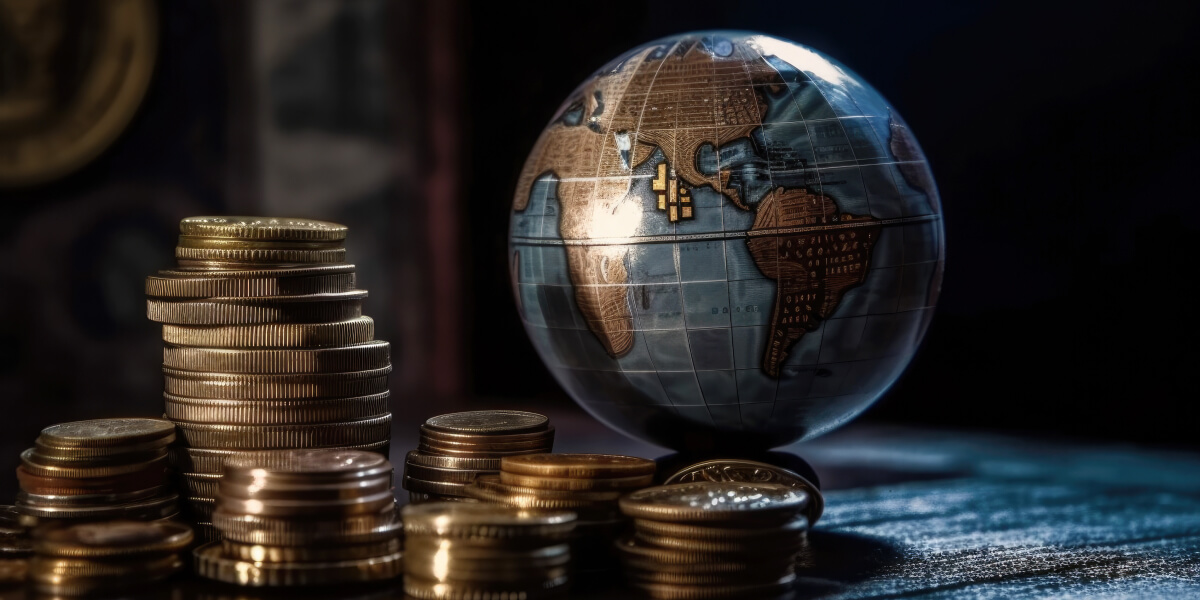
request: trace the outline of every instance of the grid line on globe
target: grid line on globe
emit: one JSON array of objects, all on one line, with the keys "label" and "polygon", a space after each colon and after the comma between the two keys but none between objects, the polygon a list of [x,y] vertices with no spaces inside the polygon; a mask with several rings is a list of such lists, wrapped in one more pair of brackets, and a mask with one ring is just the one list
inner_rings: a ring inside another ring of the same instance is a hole
[{"label": "grid line on globe", "polygon": [[695,445],[687,436],[703,431],[708,445],[774,446],[814,436],[853,418],[887,389],[908,363],[928,325],[939,290],[944,256],[940,202],[928,164],[906,124],[882,97],[847,68],[807,47],[757,34],[703,33],[666,38],[637,48],[598,70],[564,102],[533,148],[515,191],[509,239],[513,282],[521,317],[536,349],[558,381],[587,411],[620,430],[679,449]]}]

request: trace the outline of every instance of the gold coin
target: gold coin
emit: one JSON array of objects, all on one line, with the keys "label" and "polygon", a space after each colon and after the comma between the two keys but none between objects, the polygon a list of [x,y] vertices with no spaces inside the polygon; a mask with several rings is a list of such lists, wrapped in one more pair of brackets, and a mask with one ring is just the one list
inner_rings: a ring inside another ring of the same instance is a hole
[{"label": "gold coin", "polygon": [[319,263],[323,264],[344,262],[346,257],[345,247],[321,249],[251,248],[201,248],[177,246],[175,250],[175,258],[184,260],[215,261],[247,264],[264,263],[289,263],[296,264]]},{"label": "gold coin", "polygon": [[361,301],[368,294],[360,289],[347,292],[290,296],[251,297],[235,298],[231,297],[202,300],[163,300],[151,298],[147,299],[147,316],[149,320],[161,323],[181,325],[248,325],[274,323],[310,323],[343,321],[361,317]]},{"label": "gold coin", "polygon": [[76,421],[53,425],[43,429],[37,440],[46,445],[67,448],[109,448],[134,445],[171,439],[174,434],[174,427],[170,422],[161,419],[139,418],[117,418]]},{"label": "gold coin", "polygon": [[304,373],[324,373],[358,371],[382,368],[390,365],[390,343],[383,341],[373,341],[358,345],[312,349],[230,349],[177,346],[165,346],[163,353],[163,363],[165,367],[196,371],[216,371],[230,373],[267,374]]},{"label": "gold coin", "polygon": [[750,585],[756,582],[770,583],[775,582],[788,575],[794,573],[794,566],[790,564],[784,567],[773,569],[758,568],[746,569],[739,572],[716,572],[704,570],[705,565],[697,565],[698,570],[683,572],[641,569],[626,564],[623,572],[627,579],[639,584],[659,584],[693,586],[737,586]]},{"label": "gold coin", "polygon": [[499,452],[543,450],[549,448],[552,443],[552,439],[546,438],[529,440],[505,442],[493,442],[484,438],[471,441],[452,441],[421,436],[419,444],[431,447],[443,448],[449,451],[495,451]]},{"label": "gold coin", "polygon": [[509,564],[494,565],[482,561],[477,564],[465,564],[459,558],[451,556],[449,562],[425,559],[406,550],[404,558],[406,576],[424,580],[435,579],[440,575],[446,580],[461,583],[470,583],[488,585],[514,585],[529,584],[535,586],[542,581],[558,579],[567,575],[569,570],[565,566],[540,568],[522,564]]},{"label": "gold coin", "polygon": [[177,496],[172,494],[146,500],[123,504],[79,507],[18,506],[23,516],[51,519],[122,519],[145,520],[164,518],[178,512]]},{"label": "gold coin", "polygon": [[804,491],[779,484],[754,484],[730,482],[694,482],[642,489],[621,498],[620,505],[623,514],[635,518],[681,522],[710,521],[789,520],[804,509],[808,496]]},{"label": "gold coin", "polygon": [[556,497],[544,497],[540,495],[500,491],[491,486],[485,487],[484,478],[489,476],[479,476],[474,482],[463,489],[464,494],[483,502],[526,509],[557,510],[571,510],[581,515],[588,516],[595,514],[610,514],[614,513],[615,500],[600,502],[592,500]]},{"label": "gold coin", "polygon": [[503,458],[501,470],[515,474],[544,477],[575,478],[615,478],[654,475],[656,466],[653,460],[629,456],[600,454],[573,454],[549,453],[545,454]]},{"label": "gold coin", "polygon": [[231,559],[256,562],[335,562],[368,558],[392,554],[402,550],[400,539],[391,539],[386,541],[363,544],[316,546],[269,546],[257,544],[246,544],[224,539],[222,546],[224,554]]},{"label": "gold coin", "polygon": [[176,270],[193,273],[197,276],[218,276],[230,272],[242,272],[248,270],[274,271],[281,270],[289,270],[323,266],[342,266],[348,263],[313,263],[228,261],[216,260],[205,260],[176,258]]},{"label": "gold coin", "polygon": [[549,421],[547,417],[536,413],[508,410],[486,410],[482,411],[472,411],[444,414],[430,418],[424,424],[426,428],[449,433],[486,435],[491,434],[508,435],[541,431],[548,429]]},{"label": "gold coin", "polygon": [[570,581],[569,577],[563,576],[553,579],[549,579],[524,586],[511,585],[506,587],[501,585],[491,586],[484,584],[419,579],[415,577],[404,577],[404,592],[406,596],[418,600],[537,600],[561,595],[566,589]]},{"label": "gold coin", "polygon": [[183,219],[180,224],[180,234],[187,236],[255,240],[337,241],[345,239],[348,231],[345,225],[325,221],[297,218],[285,218],[242,216],[197,216]]},{"label": "gold coin", "polygon": [[496,450],[474,449],[450,448],[432,445],[421,441],[418,445],[418,450],[425,454],[460,457],[465,458],[501,458],[505,456],[512,456],[533,453],[542,453],[549,449],[545,447],[514,450]]},{"label": "gold coin", "polygon": [[[175,447],[169,455],[170,463],[177,470],[198,473],[222,473],[223,463],[232,456],[245,454],[258,451],[210,449]],[[386,458],[390,444],[390,440],[366,444],[331,448],[337,450],[362,450],[377,453]]]},{"label": "gold coin", "polygon": [[160,485],[144,489],[126,492],[90,494],[34,494],[23,490],[18,492],[16,497],[18,503],[24,506],[74,507],[87,506],[98,506],[123,504],[169,494],[172,487],[165,485]]},{"label": "gold coin", "polygon": [[634,519],[634,525],[638,532],[653,536],[663,536],[674,538],[701,541],[748,543],[752,544],[767,543],[780,537],[796,538],[809,528],[807,517],[799,517],[779,524],[766,527],[748,527],[744,524],[723,527],[640,519]]},{"label": "gold coin", "polygon": [[353,449],[332,448],[328,449],[299,449],[291,449],[244,453],[240,453],[227,459],[224,464],[224,473],[231,478],[244,478],[260,480],[260,485],[286,483],[303,485],[315,483],[357,481],[375,478],[393,473],[393,468],[387,458],[377,453]]},{"label": "gold coin", "polygon": [[795,574],[789,574],[770,581],[755,583],[720,585],[694,585],[655,583],[633,581],[629,584],[650,598],[658,600],[705,600],[721,598],[763,598],[784,593],[792,589],[796,579]]},{"label": "gold coin", "polygon": [[431,559],[437,560],[439,555],[449,557],[452,562],[475,565],[481,568],[499,566],[510,568],[525,566],[540,568],[564,566],[570,561],[572,548],[569,543],[555,543],[530,547],[513,547],[481,546],[476,544],[471,540],[458,540],[429,536],[415,536],[405,541],[405,551],[422,560]]},{"label": "gold coin", "polygon": [[356,265],[345,263],[340,264],[314,265],[297,265],[279,268],[263,268],[259,265],[237,269],[202,270],[192,269],[166,269],[158,271],[158,276],[163,278],[196,280],[236,278],[245,279],[280,279],[338,275],[356,273]]},{"label": "gold coin", "polygon": [[193,524],[196,540],[201,543],[205,543],[218,542],[222,540],[222,534],[209,522],[198,521]]},{"label": "gold coin", "polygon": [[499,476],[502,483],[520,487],[564,491],[596,491],[619,490],[625,491],[643,488],[649,486],[653,483],[653,474],[628,477],[610,478],[592,478],[542,477],[516,474],[504,471],[502,461],[502,469]]},{"label": "gold coin", "polygon": [[823,496],[818,487],[807,479],[792,471],[769,464],[755,461],[735,459],[718,459],[699,462],[680,470],[664,481],[664,485],[701,481],[731,481],[753,483],[778,483],[805,491],[808,495],[808,504],[805,511],[811,525],[815,524],[823,513],[824,503]]},{"label": "gold coin", "polygon": [[475,479],[480,487],[511,495],[530,495],[545,499],[560,499],[608,505],[612,505],[625,493],[620,490],[557,490],[541,488],[536,488],[514,485],[503,482],[500,474],[482,475]]},{"label": "gold coin", "polygon": [[448,469],[473,470],[499,472],[501,458],[495,457],[479,458],[433,455],[414,450],[406,453],[406,463]]},{"label": "gold coin", "polygon": [[403,572],[402,552],[397,552],[376,557],[330,562],[256,562],[227,557],[220,543],[211,543],[196,549],[193,554],[196,573],[204,577],[227,583],[251,587],[279,587],[325,585],[379,581],[391,579],[401,576]]},{"label": "gold coin", "polygon": [[35,441],[34,450],[39,457],[54,464],[85,463],[102,463],[109,461],[134,459],[139,456],[147,456],[164,451],[176,439],[173,430],[168,436],[157,440],[128,445],[104,447],[68,447],[49,445],[39,440]]},{"label": "gold coin", "polygon": [[379,417],[338,423],[291,425],[221,425],[217,424],[177,423],[181,438],[190,446],[205,448],[257,450],[273,449],[334,447],[364,444],[391,439],[391,414]]},{"label": "gold coin", "polygon": [[218,474],[188,473],[179,473],[180,481],[184,492],[190,496],[199,497],[216,497],[219,482],[222,476]]},{"label": "gold coin", "polygon": [[0,186],[26,186],[59,178],[92,161],[117,139],[136,113],[153,75],[159,35],[156,3],[149,0],[116,0],[82,7],[52,3],[9,6],[0,39],[5,39],[7,63],[4,93],[0,98],[0,181]]},{"label": "gold coin", "polygon": [[45,495],[65,495],[117,494],[133,492],[166,484],[168,472],[166,468],[141,471],[128,474],[108,477],[82,479],[66,477],[46,477],[32,474],[22,465],[17,468],[17,478],[22,491],[32,494]]},{"label": "gold coin", "polygon": [[404,528],[394,508],[390,507],[380,512],[347,516],[332,516],[328,519],[303,519],[270,517],[255,515],[233,514],[219,508],[212,513],[213,523],[225,539],[247,544],[258,544],[274,546],[299,546],[323,544],[346,544],[369,543],[396,539]]},{"label": "gold coin", "polygon": [[381,492],[355,497],[333,499],[311,500],[298,495],[296,499],[283,500],[279,499],[254,499],[250,500],[232,497],[222,494],[217,497],[219,510],[234,514],[253,516],[283,518],[310,518],[333,515],[352,516],[377,513],[382,510],[395,507],[395,497],[390,487]]},{"label": "gold coin", "polygon": [[759,565],[772,565],[787,566],[794,562],[792,553],[777,553],[769,548],[753,553],[734,554],[696,549],[668,548],[651,545],[636,535],[628,534],[621,537],[615,542],[615,546],[622,561],[648,565],[654,570],[670,570],[674,567],[708,568],[708,565],[721,565],[721,570],[727,570],[727,565],[737,565],[744,570],[750,570]]},{"label": "gold coin", "polygon": [[190,513],[190,516],[200,521],[211,522],[213,512],[215,509],[215,498],[209,497],[187,497],[185,506],[186,512]]},{"label": "gold coin", "polygon": [[519,442],[538,442],[548,447],[552,445],[555,432],[555,428],[551,426],[539,431],[533,432],[507,435],[497,434],[459,434],[440,431],[421,425],[419,430],[421,438],[431,443],[452,442],[463,444],[503,444]]},{"label": "gold coin", "polygon": [[163,324],[163,339],[165,343],[182,346],[194,346],[224,348],[302,348],[352,345],[373,341],[374,323],[370,317],[363,316],[348,321],[305,324],[270,324],[231,326],[188,326]]},{"label": "gold coin", "polygon": [[392,371],[391,367],[366,371],[326,374],[258,375],[195,372],[164,368],[164,391],[170,395],[194,398],[236,399],[308,399],[365,396],[388,391],[387,375]]},{"label": "gold coin", "polygon": [[273,425],[341,422],[381,416],[388,413],[389,392],[364,397],[299,400],[237,400],[185,398],[165,394],[165,416],[174,421],[246,425]]},{"label": "gold coin", "polygon": [[177,247],[197,249],[277,249],[300,250],[320,250],[344,248],[344,240],[330,241],[261,240],[235,239],[204,236],[186,235],[179,235]]},{"label": "gold coin", "polygon": [[426,493],[447,496],[466,496],[464,489],[468,484],[460,482],[452,482],[428,481],[405,475],[402,480],[402,486],[405,491]]},{"label": "gold coin", "polygon": [[34,548],[39,555],[68,558],[99,558],[108,559],[140,555],[178,552],[190,545],[193,539],[193,532],[187,525],[166,521],[146,522],[142,521],[110,521],[97,523],[89,523],[45,531],[34,541]]},{"label": "gold coin", "polygon": [[442,501],[455,502],[464,502],[475,503],[480,501],[473,498],[452,496],[444,496],[420,492],[408,492],[409,504],[417,504],[427,502],[438,502]]},{"label": "gold coin", "polygon": [[87,595],[103,590],[111,591],[135,587],[142,584],[163,579],[176,573],[182,569],[183,563],[177,553],[149,560],[98,561],[82,559],[54,558],[37,556],[30,561],[29,579],[34,582],[36,591],[46,594],[70,596]]},{"label": "gold coin", "polygon": [[575,527],[576,515],[570,511],[530,510],[486,504],[444,502],[405,506],[401,511],[405,534],[409,536],[434,536],[455,539],[514,541],[538,539],[547,541],[565,539]]},{"label": "gold coin", "polygon": [[652,546],[663,548],[677,549],[682,551],[719,554],[747,555],[768,552],[773,555],[794,555],[802,549],[804,544],[803,538],[796,532],[783,532],[774,537],[754,540],[739,539],[729,540],[702,540],[650,533],[640,530],[636,533],[638,539]]},{"label": "gold coin", "polygon": [[279,500],[330,501],[355,499],[382,493],[392,489],[392,475],[390,471],[377,477],[328,482],[285,483],[265,482],[261,478],[248,477],[238,477],[226,474],[221,477],[217,493],[218,497],[248,500],[254,499],[266,502]]},{"label": "gold coin", "polygon": [[225,297],[261,297],[342,293],[355,289],[356,277],[354,273],[301,277],[218,278],[214,277],[170,277],[148,276],[145,283],[145,292],[148,297],[171,299],[183,299]]},{"label": "gold coin", "polygon": [[93,466],[66,466],[43,461],[33,447],[21,452],[20,458],[25,471],[35,476],[74,479],[106,478],[165,468],[167,461],[166,452],[161,452],[146,460],[141,460],[137,462],[112,464]]},{"label": "gold coin", "polygon": [[28,573],[28,560],[21,558],[0,558],[0,585],[11,585],[21,583],[25,581]]},{"label": "gold coin", "polygon": [[479,471],[437,468],[405,463],[404,476],[415,479],[436,482],[470,484],[478,475],[493,473],[493,471]]}]

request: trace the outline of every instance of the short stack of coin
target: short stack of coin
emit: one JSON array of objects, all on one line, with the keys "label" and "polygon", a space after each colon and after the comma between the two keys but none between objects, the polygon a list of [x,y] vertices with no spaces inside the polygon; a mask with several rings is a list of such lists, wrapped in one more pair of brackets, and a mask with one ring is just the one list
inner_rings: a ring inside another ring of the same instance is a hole
[{"label": "short stack of coin", "polygon": [[809,497],[804,491],[781,484],[728,482],[695,482],[645,488],[620,499],[621,510],[634,520],[635,534],[618,539],[617,545],[628,584],[652,598],[701,598],[764,597],[788,592],[795,583],[795,558],[803,547],[808,520],[804,513]]},{"label": "short stack of coin", "polygon": [[569,541],[576,517],[571,511],[538,511],[492,505],[449,502],[430,502],[405,507],[402,512],[405,535],[405,595],[418,600],[449,599],[535,599],[567,591],[570,580],[571,553]]},{"label": "short stack of coin", "polygon": [[28,560],[32,555],[32,547],[27,527],[21,522],[22,518],[15,506],[0,506],[0,586],[24,582],[28,567]]},{"label": "short stack of coin", "polygon": [[212,520],[223,538],[194,550],[195,568],[200,575],[223,582],[254,587],[311,586],[383,581],[399,576],[403,570],[400,534],[402,526],[396,516],[391,463],[377,453],[353,450],[320,449],[272,451],[239,454],[226,460]]},{"label": "short stack of coin", "polygon": [[407,453],[403,486],[409,492],[410,502],[470,500],[464,489],[478,476],[499,473],[501,459],[505,457],[550,452],[553,446],[554,430],[547,417],[536,413],[508,410],[486,410],[445,414],[430,418],[421,427],[418,449]]},{"label": "short stack of coin", "polygon": [[29,576],[36,590],[44,594],[67,596],[122,593],[160,581],[177,573],[184,566],[179,554],[193,542],[193,533],[187,525],[175,522],[106,521],[38,531],[34,541],[35,556],[30,563]]},{"label": "short stack of coin", "polygon": [[159,419],[124,418],[81,421],[53,425],[44,429],[33,446],[22,453],[17,475],[20,489],[15,506],[28,526],[45,523],[113,519],[151,520],[169,518],[178,513],[178,497],[170,483],[167,448],[175,439],[175,427],[168,421]]},{"label": "short stack of coin", "polygon": [[652,485],[656,465],[654,461],[633,456],[593,454],[538,454],[502,458],[500,474],[479,477],[465,492],[481,501],[523,508],[566,509],[576,512],[578,516],[573,547],[578,573],[597,573],[614,568],[618,565],[611,550],[613,539],[623,531],[627,522],[622,516],[617,501],[623,494]]},{"label": "short stack of coin", "polygon": [[210,523],[222,460],[241,451],[298,448],[358,448],[387,454],[391,423],[387,377],[391,370],[389,344],[375,339],[373,321],[360,313],[365,291],[356,289],[355,265],[344,263],[347,228],[340,224],[302,219],[272,219],[253,217],[195,217],[182,220],[176,255],[179,267],[146,279],[148,318],[163,324],[166,417],[178,424],[181,443],[172,454],[187,501],[188,516],[198,525],[197,535],[212,540],[216,534]]}]

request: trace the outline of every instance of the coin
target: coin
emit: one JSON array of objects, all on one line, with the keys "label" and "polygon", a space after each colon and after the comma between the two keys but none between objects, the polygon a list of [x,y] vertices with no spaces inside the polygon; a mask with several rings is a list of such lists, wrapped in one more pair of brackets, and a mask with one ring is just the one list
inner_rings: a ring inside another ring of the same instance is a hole
[{"label": "coin", "polygon": [[467,484],[472,482],[478,475],[492,473],[492,471],[483,471],[448,469],[424,466],[406,463],[403,476],[426,481]]},{"label": "coin", "polygon": [[227,348],[303,348],[352,345],[372,341],[374,334],[374,323],[370,317],[362,316],[351,320],[325,323],[312,323],[209,326],[201,327],[163,324],[163,342],[176,345]]},{"label": "coin", "polygon": [[20,456],[22,467],[25,471],[35,476],[68,479],[108,478],[134,473],[161,470],[166,466],[167,458],[165,453],[161,453],[149,460],[140,462],[91,466],[64,466],[60,464],[51,464],[40,460],[33,447],[22,452]]},{"label": "coin", "polygon": [[163,363],[166,367],[196,371],[218,371],[228,373],[274,374],[295,373],[325,373],[369,370],[390,366],[390,343],[382,341],[373,341],[356,345],[314,349],[230,349],[177,346],[164,347]]},{"label": "coin", "polygon": [[298,264],[315,263],[343,263],[347,255],[345,248],[314,249],[239,248],[202,248],[177,246],[175,250],[176,259],[210,261],[236,262],[249,264],[256,263],[294,263]]},{"label": "coin", "polygon": [[788,574],[768,582],[747,584],[711,585],[693,585],[639,582],[634,580],[631,585],[650,598],[661,600],[706,600],[720,598],[763,598],[783,593],[792,589],[796,580],[795,574]]},{"label": "coin", "polygon": [[217,237],[189,235],[179,235],[176,247],[187,248],[248,249],[274,249],[307,250],[339,249],[344,247],[344,240],[330,241],[261,240],[221,238]]},{"label": "coin", "polygon": [[22,583],[26,580],[28,572],[28,560],[21,558],[4,558],[0,557],[0,585],[10,585]]},{"label": "coin", "polygon": [[650,533],[640,530],[635,534],[641,540],[652,546],[691,552],[718,554],[753,555],[768,554],[773,556],[797,554],[803,547],[803,539],[795,532],[782,532],[771,538],[764,538],[752,541],[740,540],[703,540]]},{"label": "coin", "polygon": [[411,536],[429,535],[456,539],[497,540],[511,541],[525,539],[547,540],[564,539],[574,528],[576,518],[574,513],[567,511],[537,511],[486,504],[440,502],[405,506],[401,513],[406,535]]},{"label": "coin", "polygon": [[69,558],[112,558],[161,553],[169,553],[181,551],[191,544],[194,535],[191,529],[184,524],[161,521],[151,522],[135,521],[110,521],[98,523],[89,523],[45,531],[34,540],[34,549],[39,555]]},{"label": "coin", "polygon": [[392,487],[392,476],[390,472],[376,477],[334,482],[305,484],[268,482],[259,477],[237,477],[226,474],[220,477],[220,481],[217,487],[217,495],[221,497],[268,502],[277,500],[300,499],[308,501],[329,501],[358,498],[390,491]]},{"label": "coin", "polygon": [[182,269],[165,269],[158,271],[158,277],[176,279],[198,280],[235,278],[244,279],[282,279],[353,274],[357,271],[355,265],[346,263],[334,264],[299,265],[281,268],[263,268],[259,265],[240,269],[208,270]]},{"label": "coin", "polygon": [[171,420],[205,423],[249,425],[272,425],[343,422],[382,416],[388,413],[389,392],[362,397],[288,400],[241,400],[186,398],[165,394],[165,416]]},{"label": "coin", "polygon": [[516,442],[539,442],[548,446],[552,445],[555,432],[555,428],[551,425],[540,431],[507,435],[499,434],[466,434],[452,433],[440,431],[421,425],[419,429],[421,437],[429,442],[452,442],[476,444],[484,443],[488,444],[495,443],[500,444]]},{"label": "coin", "polygon": [[173,277],[151,276],[146,278],[145,291],[148,297],[182,299],[222,297],[262,297],[292,295],[304,295],[346,292],[355,288],[356,278],[354,272],[330,275],[244,278],[234,277],[225,278],[207,277]]},{"label": "coin", "polygon": [[185,472],[178,474],[184,492],[190,496],[201,497],[216,497],[218,485],[222,475],[217,474],[187,473]]},{"label": "coin", "polygon": [[599,502],[583,499],[555,497],[544,497],[540,495],[500,491],[492,486],[486,487],[482,479],[489,476],[480,476],[471,484],[463,488],[464,494],[484,502],[526,509],[569,510],[587,516],[594,512],[600,512],[609,513],[614,512],[610,507],[613,501]]},{"label": "coin", "polygon": [[466,496],[464,489],[468,484],[464,482],[452,482],[432,481],[424,480],[407,475],[402,478],[402,488],[408,491],[433,494],[445,496]]},{"label": "coin", "polygon": [[300,546],[320,544],[345,544],[370,543],[395,539],[403,529],[401,521],[395,518],[395,509],[390,507],[381,512],[346,516],[335,515],[328,519],[298,519],[235,514],[219,508],[212,513],[213,524],[221,533],[224,538],[242,543],[276,546]]},{"label": "coin", "polygon": [[170,486],[160,485],[140,490],[119,493],[77,494],[66,495],[58,494],[34,494],[23,490],[17,493],[16,497],[19,504],[26,506],[90,506],[122,504],[155,497],[166,494],[170,492]]},{"label": "coin", "polygon": [[185,512],[190,513],[190,516],[200,521],[210,522],[212,518],[212,514],[215,509],[215,498],[209,497],[187,497],[185,504]]},{"label": "coin", "polygon": [[815,524],[823,512],[824,504],[823,496],[818,487],[808,480],[795,472],[776,466],[756,461],[733,459],[720,459],[700,462],[682,469],[665,480],[664,485],[698,481],[729,481],[755,483],[777,483],[803,490],[808,494],[808,504],[805,511],[811,525]]},{"label": "coin", "polygon": [[512,456],[533,453],[542,453],[549,449],[548,447],[539,447],[517,450],[495,450],[473,449],[450,448],[432,445],[424,442],[418,442],[418,450],[424,453],[429,454],[460,457],[467,458],[500,458],[504,456]]},{"label": "coin", "polygon": [[255,499],[248,500],[222,495],[218,498],[218,511],[214,512],[214,523],[221,527],[216,521],[216,515],[221,511],[240,515],[285,518],[308,518],[326,515],[337,515],[350,516],[368,514],[377,514],[381,510],[395,507],[395,496],[389,488],[383,491],[359,497],[339,498],[334,500],[280,499],[265,500]]},{"label": "coin", "polygon": [[379,417],[340,423],[289,425],[221,425],[215,424],[177,423],[181,437],[187,445],[208,448],[258,450],[263,449],[314,448],[364,444],[391,438],[391,414]]},{"label": "coin", "polygon": [[[178,447],[173,449],[169,455],[170,463],[176,470],[200,473],[221,473],[223,462],[232,456],[256,451]],[[387,456],[391,440],[386,440],[367,444],[337,447],[332,449],[347,450],[364,450]]]},{"label": "coin", "polygon": [[302,586],[375,581],[397,578],[403,571],[402,553],[398,552],[369,558],[330,562],[263,562],[247,561],[227,557],[219,543],[212,543],[196,549],[193,554],[196,573],[204,577],[228,583],[252,587]]},{"label": "coin", "polygon": [[392,473],[393,468],[387,458],[377,453],[351,449],[290,449],[273,451],[242,453],[230,457],[224,464],[224,473],[231,478],[248,477],[259,481],[259,485],[275,484],[280,482],[307,485],[332,481],[371,480]]},{"label": "coin", "polygon": [[504,471],[502,462],[502,469],[499,476],[502,483],[515,486],[542,489],[566,491],[593,491],[616,490],[630,490],[643,488],[653,484],[653,474],[628,477],[610,478],[594,478],[542,477],[516,474]]},{"label": "coin", "polygon": [[807,502],[807,494],[803,491],[779,484],[753,484],[730,482],[696,482],[646,488],[629,494],[620,500],[620,506],[623,513],[631,517],[655,520],[678,521],[711,521],[735,519],[785,519],[803,510]]},{"label": "coin", "polygon": [[635,563],[649,570],[672,570],[676,567],[693,571],[713,569],[723,571],[750,571],[760,565],[764,566],[773,565],[783,569],[790,567],[795,563],[791,554],[776,554],[768,551],[755,554],[746,553],[742,554],[714,553],[702,550],[693,550],[653,546],[635,535],[630,534],[622,536],[614,543],[622,561]]},{"label": "coin", "polygon": [[406,596],[418,600],[536,600],[562,594],[571,580],[565,575],[560,577],[539,582],[535,587],[505,586],[490,586],[483,584],[419,579],[415,577],[404,577],[404,592]]},{"label": "coin", "polygon": [[548,438],[508,442],[496,442],[488,440],[486,436],[480,436],[474,441],[454,441],[439,439],[423,436],[418,444],[430,447],[444,449],[448,451],[473,451],[480,452],[484,451],[503,452],[544,450],[550,447],[552,441]]},{"label": "coin", "polygon": [[493,434],[511,435],[545,430],[548,426],[548,418],[539,414],[521,411],[505,410],[484,410],[442,414],[429,419],[423,424],[430,429],[450,433]]},{"label": "coin", "polygon": [[727,572],[693,571],[682,572],[674,571],[661,571],[654,569],[640,569],[625,565],[624,573],[627,579],[633,581],[635,586],[639,584],[658,584],[692,586],[744,586],[749,582],[762,581],[773,582],[789,573],[790,566],[780,569],[753,568],[734,573]]},{"label": "coin", "polygon": [[500,468],[501,459],[497,457],[478,458],[434,455],[427,454],[414,450],[406,453],[406,462],[418,465],[450,469],[489,471],[498,472]]},{"label": "coin", "polygon": [[422,559],[436,558],[439,554],[451,557],[452,561],[481,566],[488,562],[510,568],[527,566],[537,568],[565,566],[571,558],[571,546],[566,543],[557,543],[529,548],[500,548],[477,545],[470,540],[456,540],[433,536],[416,536],[405,541],[405,551]]},{"label": "coin", "polygon": [[514,474],[546,477],[607,478],[616,477],[653,476],[655,471],[655,461],[636,457],[619,455],[549,453],[506,458],[502,460],[502,470]]},{"label": "coin", "polygon": [[625,493],[620,490],[558,490],[527,487],[504,483],[500,474],[494,475],[482,475],[476,478],[476,482],[480,487],[511,495],[530,495],[545,499],[568,499],[583,502],[608,505],[614,503]]},{"label": "coin", "polygon": [[735,526],[710,526],[687,523],[675,523],[651,520],[637,519],[633,523],[638,532],[651,535],[700,541],[735,542],[741,544],[766,542],[781,537],[797,537],[799,533],[806,531],[810,525],[806,517],[800,517],[780,524],[767,527],[748,527],[740,522]]},{"label": "coin", "polygon": [[368,558],[402,551],[400,539],[391,539],[386,541],[363,544],[315,546],[269,546],[258,544],[246,544],[224,539],[222,546],[225,555],[232,559],[257,562],[334,562]]},{"label": "coin", "polygon": [[339,293],[260,297],[216,298],[201,300],[164,300],[147,298],[147,316],[149,320],[161,323],[181,325],[246,325],[276,323],[308,323],[342,321],[361,317],[361,301],[367,294],[360,290]]},{"label": "coin", "polygon": [[56,463],[84,463],[122,459],[164,451],[176,439],[173,430],[168,436],[155,440],[135,444],[114,446],[88,447],[71,447],[57,446],[45,443],[41,439],[35,440],[34,451],[41,458]]},{"label": "coin", "polygon": [[19,506],[22,515],[40,518],[63,519],[123,519],[146,520],[163,518],[178,512],[177,495],[171,494],[137,502],[115,505],[73,507]]},{"label": "coin", "polygon": [[115,494],[133,492],[161,485],[166,481],[168,472],[166,468],[136,472],[118,476],[82,479],[66,477],[45,477],[31,473],[22,465],[17,468],[17,479],[22,490],[31,494],[48,495],[70,495]]},{"label": "coin", "polygon": [[258,375],[184,371],[164,367],[164,391],[171,395],[195,398],[237,399],[306,399],[363,396],[381,393],[388,391],[387,375],[393,370],[389,367],[364,371],[323,374]]},{"label": "coin", "polygon": [[324,221],[296,218],[283,218],[240,216],[197,216],[183,219],[180,223],[180,234],[188,236],[201,236],[219,238],[259,240],[335,241],[345,239],[348,229],[345,225]]},{"label": "coin", "polygon": [[35,588],[42,593],[68,595],[86,595],[98,591],[133,587],[135,583],[144,583],[163,579],[181,570],[183,564],[178,554],[171,555],[145,560],[102,561],[71,558],[55,558],[36,556],[31,560],[29,577],[35,584]]},{"label": "coin", "polygon": [[120,418],[77,421],[53,425],[42,430],[38,440],[47,445],[68,448],[90,448],[124,446],[167,439],[174,435],[174,426],[168,421],[160,419],[138,418]]}]

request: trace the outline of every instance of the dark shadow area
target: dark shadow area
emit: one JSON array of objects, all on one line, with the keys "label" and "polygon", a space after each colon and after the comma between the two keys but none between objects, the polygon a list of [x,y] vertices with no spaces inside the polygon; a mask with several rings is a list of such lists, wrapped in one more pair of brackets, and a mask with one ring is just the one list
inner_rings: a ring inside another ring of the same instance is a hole
[{"label": "dark shadow area", "polygon": [[890,485],[911,482],[931,481],[961,478],[970,474],[965,471],[932,471],[911,469],[879,468],[867,466],[845,466],[822,470],[823,491]]},{"label": "dark shadow area", "polygon": [[818,529],[808,532],[808,548],[799,561],[797,574],[800,578],[797,588],[797,597],[811,597],[836,592],[841,586],[861,581],[876,575],[886,568],[902,561],[904,553],[900,547],[874,538],[849,534],[830,532]]}]

